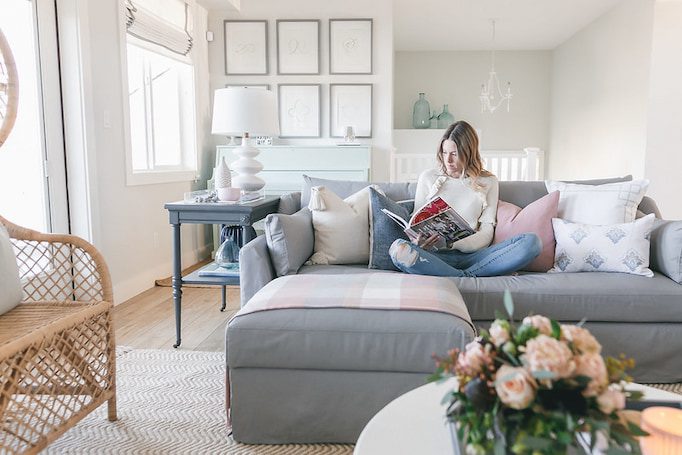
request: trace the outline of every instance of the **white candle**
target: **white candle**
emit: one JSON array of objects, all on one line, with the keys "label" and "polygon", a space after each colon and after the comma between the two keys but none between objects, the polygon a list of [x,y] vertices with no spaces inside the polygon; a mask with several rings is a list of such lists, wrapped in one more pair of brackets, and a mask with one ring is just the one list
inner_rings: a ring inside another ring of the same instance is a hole
[{"label": "white candle", "polygon": [[682,410],[669,407],[651,407],[643,410],[641,419],[642,425],[642,429],[650,434],[650,436],[641,438],[640,443],[644,455],[677,455],[682,454]]}]

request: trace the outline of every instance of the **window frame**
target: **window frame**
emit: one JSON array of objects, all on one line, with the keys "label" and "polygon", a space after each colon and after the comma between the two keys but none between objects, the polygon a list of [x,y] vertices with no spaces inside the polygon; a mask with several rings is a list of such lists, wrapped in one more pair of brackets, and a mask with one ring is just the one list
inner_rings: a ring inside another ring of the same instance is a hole
[{"label": "window frame", "polygon": [[[123,104],[123,126],[125,141],[126,186],[132,186],[167,183],[196,181],[200,178],[199,171],[199,160],[198,139],[200,128],[199,121],[197,80],[198,82],[198,68],[193,58],[194,48],[185,56],[178,55],[160,46],[150,43],[127,34],[124,8],[119,8],[120,39],[121,68]],[[127,47],[129,41],[136,46],[183,63],[191,65],[192,69],[194,92],[194,105],[193,120],[195,136],[191,142],[193,148],[188,151],[181,149],[182,156],[188,152],[192,156],[185,161],[183,157],[183,165],[188,167],[177,169],[160,167],[156,169],[137,171],[133,169],[132,143],[130,125],[130,114]]]}]

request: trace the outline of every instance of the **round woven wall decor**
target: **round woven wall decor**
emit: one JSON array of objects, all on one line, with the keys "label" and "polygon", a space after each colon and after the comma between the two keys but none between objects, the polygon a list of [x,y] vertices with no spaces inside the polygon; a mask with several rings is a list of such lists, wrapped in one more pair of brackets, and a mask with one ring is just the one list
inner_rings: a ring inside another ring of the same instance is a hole
[{"label": "round woven wall decor", "polygon": [[8,42],[2,30],[0,30],[0,148],[9,135],[15,123],[17,112],[19,85],[16,64]]}]

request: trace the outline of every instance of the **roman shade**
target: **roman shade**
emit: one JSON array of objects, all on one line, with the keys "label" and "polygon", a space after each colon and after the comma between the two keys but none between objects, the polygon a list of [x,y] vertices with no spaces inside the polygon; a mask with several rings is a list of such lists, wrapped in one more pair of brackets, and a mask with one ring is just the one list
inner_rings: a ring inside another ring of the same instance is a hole
[{"label": "roman shade", "polygon": [[125,0],[126,25],[128,34],[140,39],[163,47],[177,54],[186,55],[190,52],[193,44],[193,39],[190,33],[192,29],[192,10],[189,0]]}]

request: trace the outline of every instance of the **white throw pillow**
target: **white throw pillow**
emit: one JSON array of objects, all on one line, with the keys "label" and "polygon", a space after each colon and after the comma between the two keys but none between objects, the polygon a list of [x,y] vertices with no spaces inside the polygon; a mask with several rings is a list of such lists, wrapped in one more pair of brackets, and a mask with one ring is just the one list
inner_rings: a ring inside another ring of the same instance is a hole
[{"label": "white throw pillow", "polygon": [[311,198],[309,206],[312,213],[312,218],[315,236],[313,254],[310,258],[309,263],[314,264],[367,264],[369,260],[369,186],[343,199],[323,186],[311,188]]},{"label": "white throw pillow", "polygon": [[578,223],[597,225],[608,225],[631,222],[635,220],[637,208],[645,194],[649,184],[649,180],[636,180],[628,182],[623,182],[599,185],[588,185],[568,183],[556,181],[545,181],[548,192],[559,191],[560,197],[558,211],[558,218]]},{"label": "white throw pillow", "polygon": [[650,235],[655,217],[651,214],[632,222],[610,225],[590,225],[570,222],[555,217],[552,221],[556,242],[554,267],[547,273],[570,272],[589,272],[593,271],[608,272],[620,272],[653,277],[653,272],[649,269]]},{"label": "white throw pillow", "polygon": [[7,232],[3,226],[0,226],[0,315],[4,314],[18,305],[22,298],[22,288],[19,276],[19,271],[14,252]]}]

